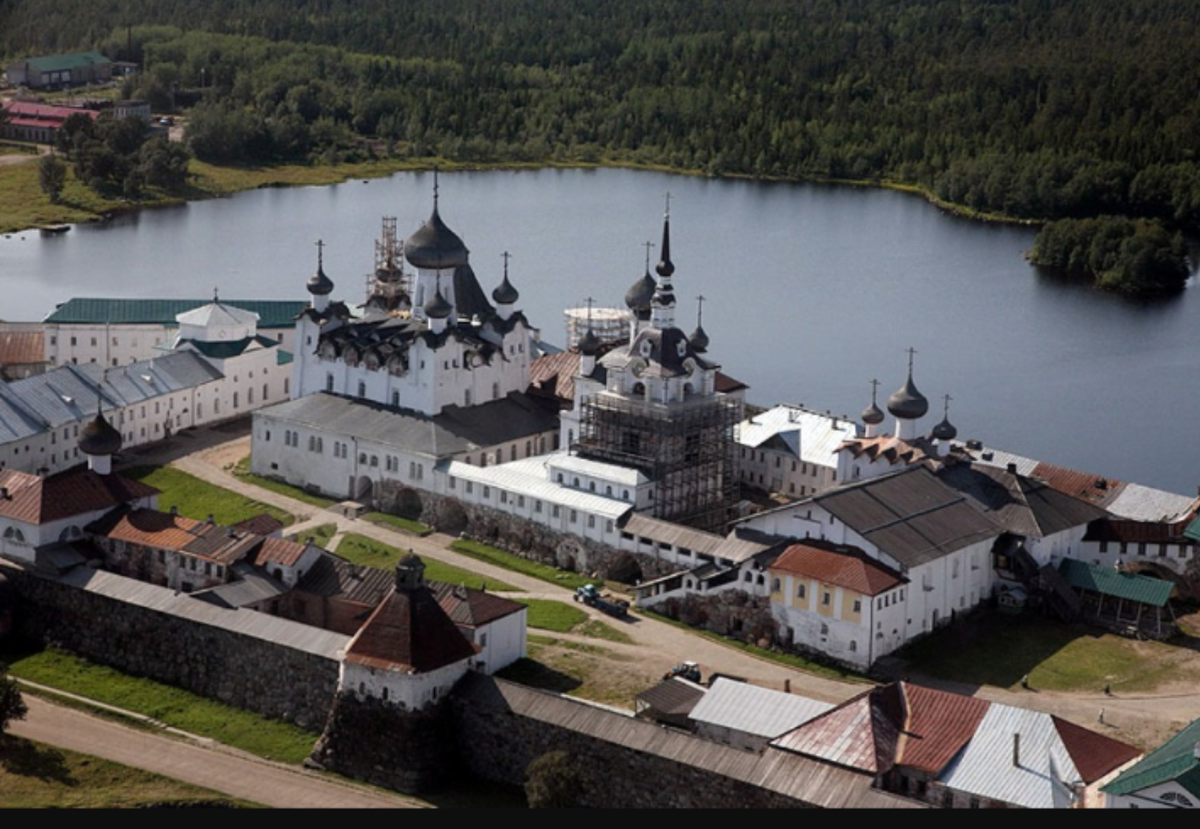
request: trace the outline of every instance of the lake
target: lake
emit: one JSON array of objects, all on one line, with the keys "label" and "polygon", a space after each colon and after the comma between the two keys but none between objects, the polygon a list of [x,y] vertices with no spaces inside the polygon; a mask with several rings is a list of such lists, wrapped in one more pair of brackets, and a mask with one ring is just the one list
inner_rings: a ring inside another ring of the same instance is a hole
[{"label": "lake", "polygon": [[[1194,437],[1200,389],[1200,300],[1193,280],[1179,298],[1140,305],[1042,275],[1022,258],[1035,238],[1031,228],[985,224],[957,218],[908,193],[864,188],[729,181],[626,170],[550,170],[440,173],[440,215],[468,246],[474,271],[488,293],[501,281],[506,253],[519,307],[552,344],[565,341],[563,309],[593,299],[599,306],[622,306],[625,289],[644,272],[648,242],[655,263],[668,192],[679,326],[689,331],[696,325],[698,295],[704,295],[703,325],[711,340],[708,356],[749,387],[748,400],[761,406],[787,402],[857,418],[870,401],[872,379],[879,380],[879,404],[904,383],[910,348],[914,348],[914,382],[931,404],[922,432],[941,419],[944,395],[959,436],[1040,460],[1184,494],[1194,494],[1200,481],[1200,457]],[[384,217],[394,217],[402,240],[430,216],[433,198],[433,173],[401,173],[390,177],[319,187],[267,189],[128,216],[44,238],[34,230],[0,238],[0,319],[41,320],[59,303],[76,296],[152,296],[306,299],[304,282],[315,271],[318,239],[324,243],[324,269],[336,285],[334,297],[361,303]]]}]

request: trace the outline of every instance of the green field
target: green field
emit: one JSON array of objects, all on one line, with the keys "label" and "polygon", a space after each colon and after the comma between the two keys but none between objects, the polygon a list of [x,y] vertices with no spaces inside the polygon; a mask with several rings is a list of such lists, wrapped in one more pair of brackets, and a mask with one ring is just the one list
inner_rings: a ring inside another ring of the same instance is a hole
[{"label": "green field", "polygon": [[175,505],[181,515],[198,520],[204,520],[211,515],[216,523],[226,526],[266,513],[281,521],[287,527],[296,520],[293,515],[274,506],[248,498],[224,488],[208,483],[185,472],[169,467],[157,467],[143,466],[122,470],[121,475],[139,480],[161,491],[158,500],[159,508],[165,511]]}]

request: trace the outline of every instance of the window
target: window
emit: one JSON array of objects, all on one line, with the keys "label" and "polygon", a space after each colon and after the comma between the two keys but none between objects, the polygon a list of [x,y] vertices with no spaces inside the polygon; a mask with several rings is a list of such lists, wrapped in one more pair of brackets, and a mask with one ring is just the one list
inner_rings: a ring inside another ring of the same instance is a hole
[{"label": "window", "polygon": [[796,594],[798,599],[806,599],[806,586],[803,584],[799,584],[797,587],[797,592]]},{"label": "window", "polygon": [[588,528],[595,528],[595,515],[588,515],[587,519],[587,524]]},{"label": "window", "polygon": [[857,614],[857,613],[861,613],[862,603],[860,599],[855,599],[853,603],[853,612]]},{"label": "window", "polygon": [[400,396],[399,391],[393,391],[391,395],[391,405],[394,407],[399,407],[400,403]]},{"label": "window", "polygon": [[831,595],[829,591],[824,591],[822,598],[822,606],[829,606],[831,603]]},{"label": "window", "polygon": [[771,584],[771,590],[776,593],[780,591],[781,587],[780,579],[776,578],[773,578]]}]

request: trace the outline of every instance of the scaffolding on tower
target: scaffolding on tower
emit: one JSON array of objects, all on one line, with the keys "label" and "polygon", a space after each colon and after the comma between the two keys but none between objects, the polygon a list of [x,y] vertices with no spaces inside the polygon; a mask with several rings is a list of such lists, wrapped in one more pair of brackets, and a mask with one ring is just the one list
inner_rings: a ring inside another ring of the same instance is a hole
[{"label": "scaffolding on tower", "polygon": [[392,314],[405,313],[411,311],[412,275],[404,270],[403,248],[396,235],[396,217],[383,217],[381,236],[375,243],[374,272],[366,277],[367,291],[366,308],[372,308]]},{"label": "scaffolding on tower", "polygon": [[570,448],[579,456],[640,470],[655,483],[652,516],[723,535],[736,515],[740,492],[735,433],[743,411],[737,400],[723,396],[700,397],[674,404],[662,404],[602,392],[582,401],[579,439]]}]

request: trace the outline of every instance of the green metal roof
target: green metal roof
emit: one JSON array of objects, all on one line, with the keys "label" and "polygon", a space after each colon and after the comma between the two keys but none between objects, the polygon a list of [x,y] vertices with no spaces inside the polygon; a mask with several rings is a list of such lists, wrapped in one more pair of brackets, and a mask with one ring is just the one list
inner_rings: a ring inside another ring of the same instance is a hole
[{"label": "green metal roof", "polygon": [[1088,590],[1157,607],[1166,606],[1174,586],[1172,582],[1147,576],[1121,572],[1109,567],[1101,567],[1070,559],[1064,559],[1059,566],[1059,570],[1065,581],[1073,588]]},{"label": "green metal roof", "polygon": [[1106,794],[1127,795],[1169,782],[1174,782],[1200,799],[1200,762],[1195,755],[1197,745],[1200,741],[1200,720],[1196,720],[1178,733],[1162,746],[1119,775],[1101,790]]},{"label": "green metal roof", "polygon": [[88,52],[64,55],[48,56],[31,58],[23,62],[39,73],[68,71],[74,69],[107,64],[111,63],[110,59],[97,52]]},{"label": "green metal roof", "polygon": [[[234,341],[218,342],[203,342],[195,340],[185,340],[180,342],[177,347],[185,344],[189,345],[205,356],[211,359],[229,359],[240,355],[246,351],[254,344],[267,348],[277,347],[278,343],[260,335],[252,338],[246,338]],[[277,356],[277,365],[282,364]]]},{"label": "green metal roof", "polygon": [[1185,536],[1191,539],[1200,541],[1200,518],[1198,518],[1190,524],[1184,532]]},{"label": "green metal roof", "polygon": [[[210,304],[210,299],[133,299],[111,298],[73,298],[60,305],[43,320],[47,323],[70,324],[156,324],[175,327],[177,315]],[[307,300],[220,300],[223,304],[259,314],[258,328],[285,328],[293,326],[296,318],[309,304]]]}]

